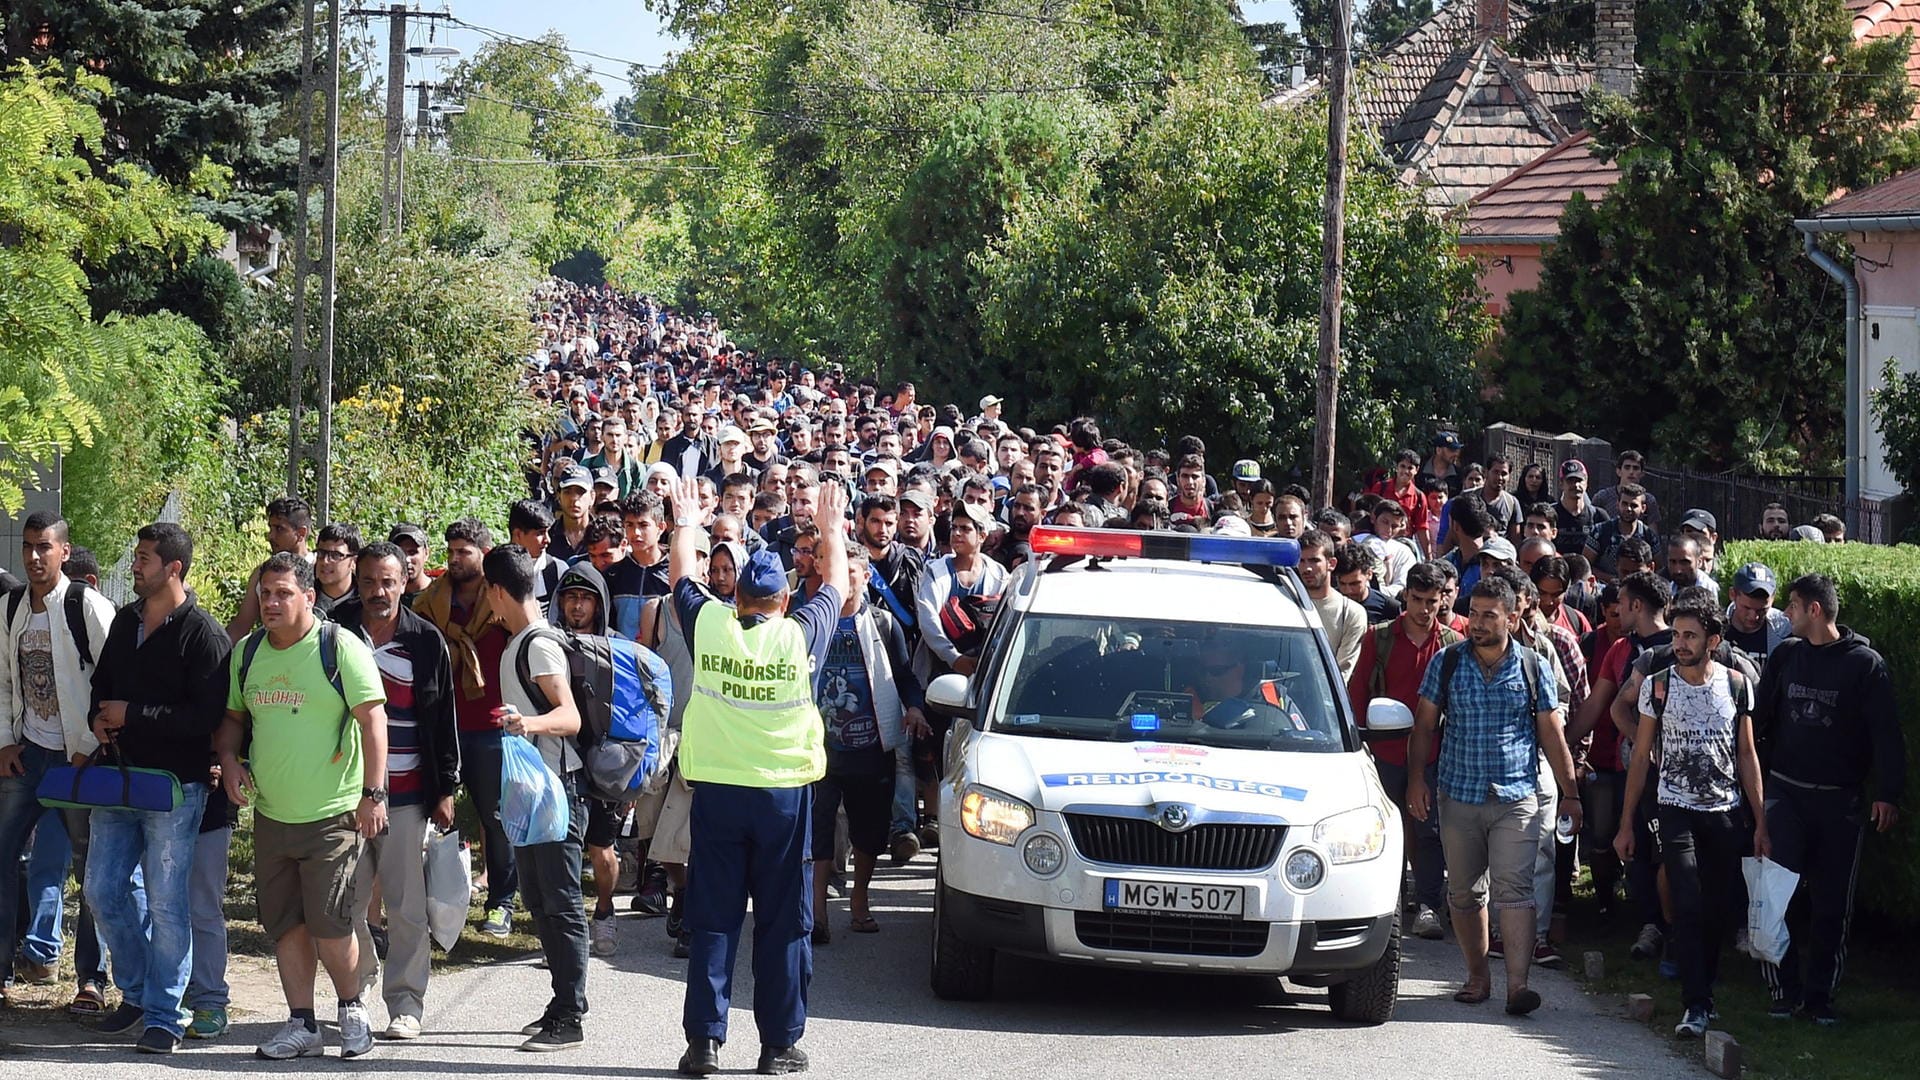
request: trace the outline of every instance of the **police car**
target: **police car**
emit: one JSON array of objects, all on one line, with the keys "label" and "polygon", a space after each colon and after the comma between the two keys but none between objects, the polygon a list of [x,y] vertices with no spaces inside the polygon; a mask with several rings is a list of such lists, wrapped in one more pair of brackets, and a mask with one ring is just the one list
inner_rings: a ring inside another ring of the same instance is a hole
[{"label": "police car", "polygon": [[[1390,1018],[1399,988],[1402,831],[1364,746],[1312,602],[1292,571],[1299,548],[1290,540],[1041,527],[1030,536],[1036,559],[1011,578],[974,676],[944,675],[928,687],[928,704],[955,719],[943,760],[931,982],[943,999],[981,999],[991,994],[995,957],[1001,952],[1138,969],[1283,975],[1296,984],[1328,987],[1333,1011],[1347,1020],[1378,1024]],[[1367,718],[1374,734],[1403,734],[1413,720],[1402,705],[1380,700]]]}]

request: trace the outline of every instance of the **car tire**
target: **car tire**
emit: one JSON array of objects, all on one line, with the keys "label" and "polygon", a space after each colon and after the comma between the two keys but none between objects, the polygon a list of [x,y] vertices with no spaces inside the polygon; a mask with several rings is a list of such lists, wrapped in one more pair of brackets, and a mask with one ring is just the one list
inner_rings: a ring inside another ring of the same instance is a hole
[{"label": "car tire", "polygon": [[960,938],[943,914],[950,904],[948,888],[937,877],[933,913],[932,951],[930,971],[932,988],[937,997],[947,1000],[980,1001],[991,997],[994,969],[994,949],[971,945]]},{"label": "car tire", "polygon": [[1386,948],[1381,957],[1371,966],[1355,973],[1350,979],[1329,988],[1329,1003],[1334,1014],[1339,1020],[1368,1025],[1380,1025],[1391,1019],[1397,1002],[1401,959],[1401,917],[1396,904]]}]

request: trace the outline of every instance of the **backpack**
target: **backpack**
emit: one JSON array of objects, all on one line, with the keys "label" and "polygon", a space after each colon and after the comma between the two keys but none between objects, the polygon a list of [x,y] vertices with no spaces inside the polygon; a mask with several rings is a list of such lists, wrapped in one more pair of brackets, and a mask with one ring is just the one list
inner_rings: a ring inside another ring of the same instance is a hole
[{"label": "backpack", "polygon": [[[1736,717],[1742,713],[1751,715],[1755,703],[1749,699],[1746,676],[1733,665],[1721,665],[1728,677],[1730,693],[1736,706]],[[1673,668],[1667,667],[1650,675],[1652,682],[1651,701],[1653,718],[1663,722]]]},{"label": "backpack", "polygon": [[[1369,687],[1369,697],[1385,697],[1384,680],[1396,636],[1393,632],[1396,620],[1391,620],[1373,628],[1376,662],[1370,674]],[[1463,640],[1461,635],[1442,620],[1436,622],[1434,633],[1439,635],[1442,648],[1447,648]]]},{"label": "backpack", "polygon": [[[86,583],[75,579],[69,579],[69,586],[65,594],[63,607],[65,620],[77,650],[83,668],[95,667],[95,659],[92,648],[89,629],[85,617],[85,594],[88,590]],[[7,612],[7,627],[11,627],[21,604],[28,596],[29,586],[21,585],[8,593]]]},{"label": "backpack", "polygon": [[[1440,713],[1441,722],[1444,723],[1450,698],[1451,685],[1465,651],[1472,647],[1469,641],[1461,641],[1444,649],[1439,655],[1441,664],[1439,696],[1435,703]],[[1523,679],[1530,704],[1538,702],[1540,690],[1538,664],[1543,658],[1534,650],[1515,641],[1512,646],[1521,653]]]},{"label": "backpack", "polygon": [[[338,761],[344,753],[347,734],[354,721],[339,669],[337,636],[340,626],[331,620],[322,619],[317,621],[319,632],[318,648],[323,671],[329,683],[340,697],[345,708],[343,714],[332,761]],[[250,633],[242,646],[237,683],[243,694],[252,663],[268,632],[262,627]]]},{"label": "backpack", "polygon": [[[673,753],[667,748],[666,723],[672,708],[672,678],[666,662],[653,651],[631,640],[541,627],[532,635],[557,641],[568,659],[569,684],[582,720],[578,741],[586,767],[586,796],[608,802],[623,802],[655,791],[666,776]],[[516,656],[516,675],[527,695],[544,713],[553,707],[532,677],[527,646]]]}]

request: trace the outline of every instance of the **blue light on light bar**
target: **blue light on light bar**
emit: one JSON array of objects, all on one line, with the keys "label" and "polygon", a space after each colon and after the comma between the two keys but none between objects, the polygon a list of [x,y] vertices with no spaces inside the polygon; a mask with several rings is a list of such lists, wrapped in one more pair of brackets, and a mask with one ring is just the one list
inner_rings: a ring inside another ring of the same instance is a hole
[{"label": "blue light on light bar", "polygon": [[1135,713],[1130,716],[1132,730],[1139,732],[1150,732],[1157,731],[1160,725],[1157,714],[1151,713]]},{"label": "blue light on light bar", "polygon": [[1067,527],[1041,525],[1034,528],[1029,539],[1035,554],[1073,555],[1103,558],[1134,557],[1286,567],[1297,566],[1300,551],[1296,540],[1281,538],[1250,538],[1229,536]]},{"label": "blue light on light bar", "polygon": [[1298,563],[1300,550],[1296,540],[1284,538],[1251,538],[1197,534],[1189,536],[1189,549],[1186,557],[1192,561],[1223,562],[1281,567],[1294,567]]}]

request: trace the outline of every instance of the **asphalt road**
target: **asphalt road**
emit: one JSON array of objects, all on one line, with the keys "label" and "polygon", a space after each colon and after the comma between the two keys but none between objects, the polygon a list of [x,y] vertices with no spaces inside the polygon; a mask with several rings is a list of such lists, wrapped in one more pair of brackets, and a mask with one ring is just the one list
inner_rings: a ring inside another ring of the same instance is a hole
[{"label": "asphalt road", "polygon": [[[1352,1027],[1332,1020],[1321,991],[1296,989],[1271,979],[1173,976],[1002,960],[995,999],[976,1005],[936,1000],[926,985],[932,870],[925,857],[906,869],[882,868],[874,909],[884,929],[874,936],[848,933],[845,901],[832,900],[833,945],[817,950],[807,1039],[814,1073],[834,1077],[917,1078],[1028,1076],[1059,1080],[1170,1076],[1247,1077],[1363,1076],[1376,1080],[1446,1077],[1597,1077],[1624,1072],[1646,1080],[1702,1076],[1696,1043],[1684,1058],[1655,1030],[1624,1020],[1618,1001],[1587,996],[1565,975],[1539,971],[1534,979],[1547,1004],[1530,1019],[1509,1019],[1494,1002],[1473,1008],[1450,1001],[1461,964],[1451,942],[1409,942],[1397,1018],[1381,1028]],[[257,1061],[251,1050],[284,1016],[275,1002],[262,1002],[221,1041],[192,1044],[170,1058],[136,1055],[126,1039],[104,1040],[62,1020],[0,1027],[0,1078],[49,1080],[84,1062],[86,1080],[152,1078],[174,1070],[237,1076],[349,1073],[365,1077],[546,1075],[566,1078],[670,1076],[684,1044],[679,1024],[685,963],[671,959],[661,920],[622,915],[618,954],[591,962],[585,1047],[551,1056],[517,1053],[517,1028],[540,1013],[548,997],[547,975],[531,960],[437,975],[429,991],[425,1038],[410,1044],[379,1043],[369,1056],[343,1064],[329,1024],[327,1058],[283,1063]],[[747,945],[742,945],[730,1044],[721,1052],[725,1072],[752,1072],[756,1051]],[[333,1003],[323,991],[321,1018],[330,1019]],[[385,1010],[375,1004],[376,1031]]]}]

